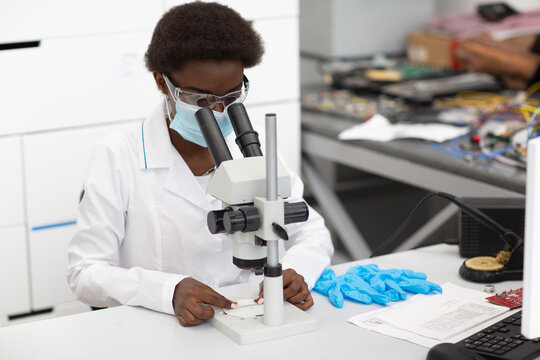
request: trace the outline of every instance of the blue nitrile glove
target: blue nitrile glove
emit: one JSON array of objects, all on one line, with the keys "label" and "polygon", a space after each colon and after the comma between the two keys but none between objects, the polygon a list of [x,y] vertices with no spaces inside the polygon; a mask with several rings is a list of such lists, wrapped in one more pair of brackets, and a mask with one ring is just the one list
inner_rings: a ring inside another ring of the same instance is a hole
[{"label": "blue nitrile glove", "polygon": [[383,305],[391,301],[399,300],[395,291],[389,291],[380,293],[375,290],[365,281],[361,278],[353,274],[348,274],[336,276],[332,269],[326,269],[316,283],[313,289],[318,292],[329,297],[331,303],[338,308],[342,308],[345,298],[365,304],[370,304],[373,302]]},{"label": "blue nitrile glove", "polygon": [[406,269],[394,269],[380,270],[376,264],[370,264],[368,265],[360,265],[352,267],[344,275],[336,276],[334,271],[330,269],[326,269],[322,274],[314,286],[314,290],[328,296],[333,305],[340,308],[344,305],[344,298],[366,304],[369,304],[373,302],[384,305],[392,301],[405,300],[407,296],[407,292],[427,294],[433,292],[442,292],[440,286],[426,280],[427,276],[425,274]]},{"label": "blue nitrile glove", "polygon": [[343,305],[344,299],[334,271],[331,269],[325,269],[315,284],[313,290],[318,292],[329,297],[331,303],[335,306],[341,308]]},{"label": "blue nitrile glove", "polygon": [[399,295],[400,299],[403,300],[408,296],[406,292],[427,294],[433,292],[442,292],[441,287],[431,282],[427,281],[427,277],[424,273],[416,272],[406,269],[391,269],[381,270],[374,263],[369,265],[352,267],[348,272],[359,276],[370,283],[371,286],[380,292],[391,290],[395,290]]},{"label": "blue nitrile glove", "polygon": [[385,305],[389,302],[399,300],[398,294],[394,290],[384,291],[379,291],[371,286],[370,284],[360,277],[354,274],[346,273],[345,275],[341,275],[344,277],[346,283],[350,284],[352,288],[358,292],[363,294],[369,296],[373,302],[383,305]]}]

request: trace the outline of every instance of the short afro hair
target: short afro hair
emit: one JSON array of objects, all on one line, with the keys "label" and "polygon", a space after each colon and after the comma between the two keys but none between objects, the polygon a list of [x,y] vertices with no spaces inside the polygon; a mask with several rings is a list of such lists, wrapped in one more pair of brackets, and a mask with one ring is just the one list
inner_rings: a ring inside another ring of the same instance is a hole
[{"label": "short afro hair", "polygon": [[168,74],[181,68],[184,63],[189,60],[241,60],[245,68],[253,67],[260,62],[264,51],[262,39],[253,29],[250,23],[242,18],[236,11],[222,4],[198,1],[174,7],[164,14],[155,27],[153,35],[145,56],[146,66],[149,71],[155,71]]}]

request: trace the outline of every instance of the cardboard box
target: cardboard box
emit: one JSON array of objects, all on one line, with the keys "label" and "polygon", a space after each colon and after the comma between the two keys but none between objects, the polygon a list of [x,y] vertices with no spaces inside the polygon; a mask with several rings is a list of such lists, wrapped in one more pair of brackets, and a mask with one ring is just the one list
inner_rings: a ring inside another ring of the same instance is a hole
[{"label": "cardboard box", "polygon": [[418,31],[416,32],[408,33],[407,46],[407,57],[409,62],[416,64],[438,67],[445,68],[457,68],[458,64],[454,57],[455,48],[457,48],[458,42],[447,36],[440,34],[428,32]]}]

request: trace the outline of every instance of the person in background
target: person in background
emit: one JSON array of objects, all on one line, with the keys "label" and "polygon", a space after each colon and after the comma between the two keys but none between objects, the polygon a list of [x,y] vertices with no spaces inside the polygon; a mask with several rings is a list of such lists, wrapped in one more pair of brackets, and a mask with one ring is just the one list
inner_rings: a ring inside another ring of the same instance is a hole
[{"label": "person in background", "polygon": [[[84,195],[80,203],[76,233],[69,244],[67,277],[70,286],[79,300],[97,308],[123,304],[137,306],[175,315],[183,326],[200,324],[214,315],[211,305],[232,309],[237,305],[214,290],[218,287],[250,280],[250,271],[237,268],[232,262],[232,241],[223,234],[212,235],[207,228],[206,217],[209,211],[221,209],[222,202],[207,194],[208,183],[213,176],[214,163],[193,115],[203,106],[212,109],[233,156],[237,158],[242,156],[235,144],[227,109],[229,105],[243,101],[248,94],[249,82],[243,70],[260,63],[264,51],[261,38],[239,14],[230,8],[216,3],[193,2],[170,9],[158,22],[145,56],[147,68],[151,71],[163,99],[146,120],[129,131],[112,135],[96,148],[84,178]],[[314,305],[310,290],[324,269],[329,266],[333,248],[330,236],[320,215],[311,208],[309,219],[303,223],[286,225],[289,236],[283,260],[284,299],[305,310]],[[297,175],[291,174],[291,201],[302,200],[303,184]],[[263,292],[254,301],[261,303]],[[280,74],[274,74],[275,81],[280,81]]]},{"label": "person in background", "polygon": [[459,60],[464,68],[471,71],[490,73],[500,78],[507,87],[512,89],[523,90],[540,81],[540,36],[535,36],[531,45],[527,48],[494,40],[488,36],[474,38],[465,40],[461,42],[456,52],[456,59]]}]

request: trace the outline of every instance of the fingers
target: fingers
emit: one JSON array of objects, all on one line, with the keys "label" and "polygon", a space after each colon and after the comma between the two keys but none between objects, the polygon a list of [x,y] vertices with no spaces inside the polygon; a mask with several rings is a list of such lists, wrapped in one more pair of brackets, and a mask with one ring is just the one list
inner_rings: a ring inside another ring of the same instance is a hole
[{"label": "fingers", "polygon": [[286,299],[293,304],[298,303],[304,301],[309,297],[311,296],[307,286],[308,285],[304,283],[304,284],[296,294]]},{"label": "fingers", "polygon": [[297,303],[293,303],[293,305],[299,308],[304,311],[310,308],[314,305],[314,302],[312,298],[311,294],[310,294],[307,299],[302,302]]},{"label": "fingers", "polygon": [[[304,280],[304,278],[292,269],[286,269],[283,273],[283,298],[297,307],[303,310],[306,310],[313,306],[314,302],[308,287]],[[255,298],[255,302],[262,304],[264,294],[264,290],[262,288],[257,298]]]},{"label": "fingers", "polygon": [[216,306],[223,308],[230,309],[234,303],[232,301],[226,298],[209,287],[207,287],[199,293],[199,298],[203,303]]},{"label": "fingers", "polygon": [[293,269],[286,269],[283,273],[283,284],[284,288],[283,295],[285,300],[287,300],[298,293],[303,285],[305,284],[304,279],[301,275],[297,274]]},{"label": "fingers", "polygon": [[286,269],[283,274],[284,280],[284,299],[291,303],[302,310],[306,310],[310,308],[314,303],[310,292],[307,285],[304,280],[303,276],[302,276],[297,273],[292,269]]},{"label": "fingers", "polygon": [[234,308],[236,304],[219,294],[209,287],[192,278],[186,278],[176,285],[173,300],[173,307],[179,321],[184,326],[191,326],[199,324],[213,317],[214,311],[211,305],[226,308]]},{"label": "fingers", "polygon": [[179,321],[182,326],[193,326],[198,325],[204,322],[210,318],[213,317],[214,312],[211,306],[207,306],[207,307],[210,311],[210,315],[208,318],[208,314],[204,314],[200,317],[187,309],[185,309],[183,313],[181,315],[177,315],[177,317]]}]

